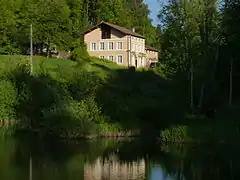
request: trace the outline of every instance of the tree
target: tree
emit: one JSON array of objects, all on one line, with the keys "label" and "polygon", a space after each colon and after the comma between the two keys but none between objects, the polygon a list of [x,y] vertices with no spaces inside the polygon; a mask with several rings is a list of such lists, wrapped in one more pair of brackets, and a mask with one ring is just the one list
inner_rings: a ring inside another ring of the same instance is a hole
[{"label": "tree", "polygon": [[16,31],[16,21],[14,13],[15,7],[14,1],[12,0],[1,0],[0,3],[0,54],[10,54],[19,53],[19,49],[13,38],[14,38]]},{"label": "tree", "polygon": [[204,92],[205,84],[209,81],[212,70],[212,63],[214,59],[215,49],[215,27],[217,19],[216,2],[215,0],[210,1],[202,0],[194,0],[190,1],[186,0],[171,0],[163,9],[159,17],[161,21],[161,27],[163,35],[161,37],[163,38],[161,47],[163,62],[167,64],[168,72],[172,75],[181,75],[183,79],[187,80],[188,78],[189,96],[190,104],[192,108],[197,104],[201,108],[204,96]]}]

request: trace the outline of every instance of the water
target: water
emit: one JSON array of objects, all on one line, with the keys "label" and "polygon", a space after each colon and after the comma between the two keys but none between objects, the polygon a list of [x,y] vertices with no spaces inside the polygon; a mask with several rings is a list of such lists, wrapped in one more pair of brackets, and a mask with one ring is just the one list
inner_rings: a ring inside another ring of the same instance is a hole
[{"label": "water", "polygon": [[204,144],[178,145],[174,144],[170,145],[162,145],[158,144],[154,141],[148,140],[133,139],[123,140],[100,140],[76,142],[59,142],[55,140],[40,140],[36,138],[21,138],[13,139],[0,140],[0,179],[3,180],[93,180],[200,180],[225,179],[230,180],[235,179],[239,179],[240,158],[238,145],[222,144]]}]

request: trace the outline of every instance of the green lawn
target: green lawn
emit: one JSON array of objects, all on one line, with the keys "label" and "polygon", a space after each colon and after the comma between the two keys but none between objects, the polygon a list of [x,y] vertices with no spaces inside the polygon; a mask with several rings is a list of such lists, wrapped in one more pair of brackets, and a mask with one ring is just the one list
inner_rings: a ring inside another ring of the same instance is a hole
[{"label": "green lawn", "polygon": [[[57,73],[56,71],[58,68],[63,69],[66,71],[70,71],[73,67],[77,65],[77,62],[72,61],[63,59],[57,59],[38,56],[34,56],[33,59],[33,71],[34,73],[38,73],[40,71],[41,67],[50,74],[51,74],[54,78]],[[93,57],[91,57],[89,62],[86,62],[80,65],[81,67],[90,72],[92,72],[96,73],[103,79],[105,79],[109,73],[114,73],[115,70],[126,69],[126,67],[117,65],[116,63],[111,62],[107,60],[103,60]],[[27,59],[30,57],[26,56],[18,55],[12,56],[4,55],[0,55],[0,68],[3,69],[8,66],[13,65],[18,61],[25,58]]]}]

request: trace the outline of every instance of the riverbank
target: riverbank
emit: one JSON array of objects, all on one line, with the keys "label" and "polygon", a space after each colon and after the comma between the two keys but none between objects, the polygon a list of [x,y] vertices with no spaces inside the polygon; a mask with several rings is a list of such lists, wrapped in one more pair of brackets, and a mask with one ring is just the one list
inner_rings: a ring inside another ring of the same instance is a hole
[{"label": "riverbank", "polygon": [[222,143],[239,142],[240,138],[240,128],[239,113],[238,109],[239,105],[237,104],[230,106],[226,106],[219,109],[218,110],[214,117],[210,118],[203,116],[192,116],[191,118],[187,118],[180,124],[173,125],[169,127],[164,129],[160,134],[160,138],[158,139],[162,142],[167,143],[206,143],[213,142]]}]

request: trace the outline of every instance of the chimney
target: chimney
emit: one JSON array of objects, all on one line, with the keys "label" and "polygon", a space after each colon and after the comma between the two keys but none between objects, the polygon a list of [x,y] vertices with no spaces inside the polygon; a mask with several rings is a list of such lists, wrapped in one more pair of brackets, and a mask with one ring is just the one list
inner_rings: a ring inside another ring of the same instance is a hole
[{"label": "chimney", "polygon": [[135,32],[135,28],[132,28],[132,32]]}]

